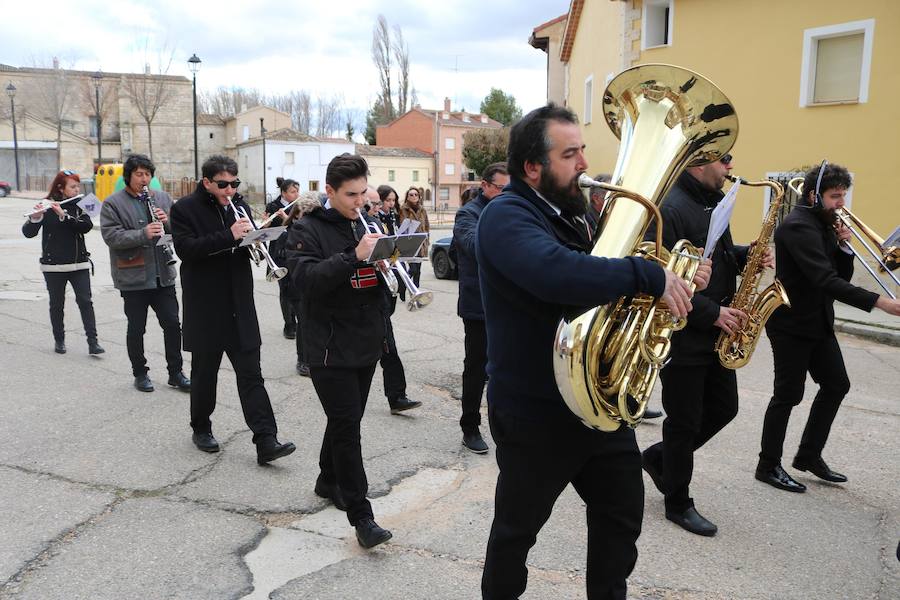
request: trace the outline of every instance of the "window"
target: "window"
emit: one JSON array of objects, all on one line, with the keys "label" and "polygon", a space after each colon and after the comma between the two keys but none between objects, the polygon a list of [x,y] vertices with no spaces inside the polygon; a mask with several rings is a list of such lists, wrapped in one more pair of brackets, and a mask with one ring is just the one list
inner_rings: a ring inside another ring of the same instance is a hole
[{"label": "window", "polygon": [[89,137],[97,138],[97,120],[96,116],[89,116]]},{"label": "window", "polygon": [[294,163],[294,152],[292,151],[288,151],[284,152],[284,164],[289,165],[293,165]]},{"label": "window", "polygon": [[439,199],[442,201],[449,201],[450,195],[450,191],[448,187],[443,187],[439,188]]},{"label": "window", "polygon": [[417,170],[413,170],[412,173],[412,181],[414,182],[418,182],[419,180],[419,171]]},{"label": "window", "polygon": [[445,175],[449,175],[451,176],[455,174],[455,164],[453,163],[446,163],[445,165],[444,172],[445,170]]},{"label": "window", "polygon": [[390,182],[394,182],[395,180],[395,170],[388,170],[388,181]]},{"label": "window", "polygon": [[672,37],[674,0],[645,0],[643,4],[642,21],[642,50],[663,46],[668,46],[672,44]]},{"label": "window", "polygon": [[867,103],[875,20],[870,19],[804,30],[803,52],[801,74],[800,107],[818,104],[847,103]]},{"label": "window", "polygon": [[249,158],[247,154],[245,154],[244,157],[244,169],[247,169],[249,165]]},{"label": "window", "polygon": [[214,137],[214,133],[210,132],[209,135],[209,139],[213,139]]},{"label": "window", "polygon": [[309,191],[319,191],[319,181],[317,180],[310,180],[309,183],[308,187]]},{"label": "window", "polygon": [[243,126],[243,130],[242,137],[243,141],[247,141],[249,138],[249,128],[248,124]]},{"label": "window", "polygon": [[583,123],[586,125],[592,122],[592,91],[593,75],[591,75],[586,78],[584,86],[584,108]]},{"label": "window", "polygon": [[450,150],[456,149],[455,148],[455,138],[449,137],[445,139],[445,149]]}]

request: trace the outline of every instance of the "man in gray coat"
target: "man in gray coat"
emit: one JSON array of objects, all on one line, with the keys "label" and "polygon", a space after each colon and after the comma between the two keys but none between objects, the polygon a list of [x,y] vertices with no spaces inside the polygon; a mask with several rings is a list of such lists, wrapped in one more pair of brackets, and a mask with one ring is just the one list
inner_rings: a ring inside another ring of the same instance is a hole
[{"label": "man in gray coat", "polygon": [[109,248],[112,279],[123,299],[127,323],[126,345],[133,372],[135,389],[145,392],[155,391],[148,374],[143,339],[146,327],[148,308],[152,307],[163,331],[166,360],[169,374],[168,384],[183,391],[190,391],[191,381],[184,375],[181,351],[181,328],[179,320],[179,308],[174,285],[175,281],[174,256],[170,247],[157,245],[160,236],[168,231],[168,215],[172,205],[171,197],[163,191],[151,191],[148,198],[143,192],[155,173],[155,166],[145,155],[131,155],[124,164],[123,175],[126,187],[104,200],[100,217],[102,237]]}]

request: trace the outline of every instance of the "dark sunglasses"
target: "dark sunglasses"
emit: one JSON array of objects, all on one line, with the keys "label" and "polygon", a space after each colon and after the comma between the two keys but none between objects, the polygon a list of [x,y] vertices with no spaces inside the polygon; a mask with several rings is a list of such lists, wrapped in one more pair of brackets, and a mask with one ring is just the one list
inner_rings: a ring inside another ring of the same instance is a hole
[{"label": "dark sunglasses", "polygon": [[72,176],[78,174],[74,171],[70,170],[63,170],[62,173],[63,175],[68,176]]},{"label": "dark sunglasses", "polygon": [[731,154],[726,154],[719,159],[719,161],[725,165],[729,165],[732,162],[733,158]]},{"label": "dark sunglasses", "polygon": [[238,179],[232,181],[216,180],[209,180],[213,183],[220,189],[224,189],[230,186],[234,189],[236,189],[241,185],[241,181]]}]

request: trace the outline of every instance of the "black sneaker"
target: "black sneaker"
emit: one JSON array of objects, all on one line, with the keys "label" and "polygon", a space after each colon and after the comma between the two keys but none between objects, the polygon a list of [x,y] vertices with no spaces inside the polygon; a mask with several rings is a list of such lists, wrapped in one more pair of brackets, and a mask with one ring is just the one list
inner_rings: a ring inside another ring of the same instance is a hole
[{"label": "black sneaker", "polygon": [[391,532],[378,526],[373,519],[366,518],[360,521],[355,525],[356,535],[358,541],[361,546],[368,549],[385,542],[393,537]]},{"label": "black sneaker", "polygon": [[220,447],[217,441],[211,433],[198,433],[194,432],[191,439],[197,448],[205,452],[214,453],[219,451]]},{"label": "black sneaker", "polygon": [[296,449],[296,445],[290,442],[284,443],[279,443],[274,435],[270,435],[262,438],[257,442],[257,460],[259,465],[263,465],[277,459],[292,454]]},{"label": "black sneaker", "polygon": [[472,452],[478,454],[486,454],[488,451],[488,446],[478,430],[468,433],[463,433],[462,445]]},{"label": "black sneaker", "polygon": [[190,392],[191,388],[191,380],[185,376],[183,372],[179,371],[170,375],[167,382],[169,386],[173,387],[185,392]]},{"label": "black sneaker", "polygon": [[65,342],[61,340],[56,340],[54,347],[54,352],[60,354],[64,354],[67,352]]},{"label": "black sneaker", "polygon": [[140,376],[136,376],[134,382],[134,387],[138,390],[144,392],[154,392],[154,387],[151,380],[147,374],[145,374]]},{"label": "black sneaker", "polygon": [[409,410],[422,406],[422,401],[413,401],[404,395],[392,400],[389,398],[390,414],[396,415],[408,410]]},{"label": "black sneaker", "polygon": [[298,375],[305,377],[310,377],[310,370],[308,364],[304,363],[298,361],[296,368]]},{"label": "black sneaker", "polygon": [[97,355],[105,353],[105,349],[100,346],[96,338],[90,338],[87,340],[89,353],[91,355]]}]

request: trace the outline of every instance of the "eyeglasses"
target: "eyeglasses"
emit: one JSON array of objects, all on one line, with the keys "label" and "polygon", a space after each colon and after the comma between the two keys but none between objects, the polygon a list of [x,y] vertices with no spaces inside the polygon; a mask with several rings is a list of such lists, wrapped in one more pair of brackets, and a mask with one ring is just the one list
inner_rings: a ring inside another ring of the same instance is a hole
[{"label": "eyeglasses", "polygon": [[213,183],[220,189],[224,189],[230,186],[234,189],[236,189],[241,185],[241,181],[238,179],[232,181],[216,180],[209,180]]},{"label": "eyeglasses", "polygon": [[732,162],[733,158],[731,154],[726,154],[719,159],[720,162],[725,165],[728,165]]},{"label": "eyeglasses", "polygon": [[76,175],[78,174],[74,171],[70,170],[64,170],[62,171],[61,171],[63,175],[67,176],[71,176]]},{"label": "eyeglasses", "polygon": [[418,197],[419,195],[419,193],[417,192],[410,192],[409,191],[408,196],[414,196]]},{"label": "eyeglasses", "polygon": [[492,186],[496,188],[498,191],[502,191],[504,187],[504,186],[488,180],[487,184]]}]

